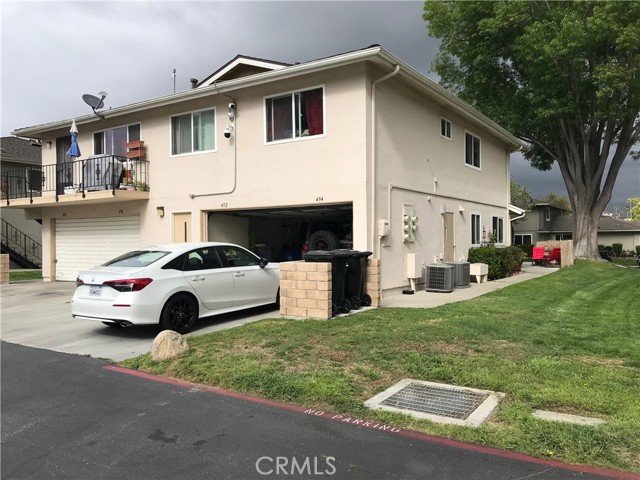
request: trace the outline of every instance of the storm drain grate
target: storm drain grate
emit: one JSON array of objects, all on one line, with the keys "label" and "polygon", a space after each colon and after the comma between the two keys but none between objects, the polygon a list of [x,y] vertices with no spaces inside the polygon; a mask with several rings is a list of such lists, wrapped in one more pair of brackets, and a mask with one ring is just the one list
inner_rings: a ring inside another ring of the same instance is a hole
[{"label": "storm drain grate", "polygon": [[475,411],[489,395],[488,393],[476,392],[422,384],[418,383],[412,383],[380,403],[382,405],[419,412],[459,419],[465,419]]},{"label": "storm drain grate", "polygon": [[436,383],[405,379],[378,395],[367,401],[365,405],[371,408],[404,413],[418,418],[427,419],[438,422],[472,426],[479,426],[492,412],[498,405],[499,398],[505,395],[500,393]]}]

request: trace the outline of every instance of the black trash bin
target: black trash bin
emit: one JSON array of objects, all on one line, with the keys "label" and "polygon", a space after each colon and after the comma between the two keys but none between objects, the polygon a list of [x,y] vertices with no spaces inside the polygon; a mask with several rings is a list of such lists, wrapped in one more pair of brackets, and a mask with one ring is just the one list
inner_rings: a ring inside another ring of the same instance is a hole
[{"label": "black trash bin", "polygon": [[362,298],[361,256],[359,251],[351,251],[347,259],[347,267],[345,287],[345,301],[350,308],[358,310],[361,306]]},{"label": "black trash bin", "polygon": [[361,276],[361,306],[371,306],[372,302],[371,296],[366,293],[367,273],[368,257],[372,255],[372,252],[368,251],[363,251],[365,252],[360,252],[360,260],[361,270],[360,268]]},{"label": "black trash bin", "polygon": [[358,309],[362,306],[371,306],[371,297],[366,292],[367,262],[368,257],[373,253],[371,252],[352,251],[347,261],[347,272],[345,298],[351,305],[353,309]]},{"label": "black trash bin", "polygon": [[303,257],[305,262],[320,262],[332,264],[332,315],[334,316],[340,313],[348,313],[350,309],[345,301],[345,286],[347,266],[347,259],[349,256],[349,250],[334,250],[330,251],[320,250],[313,250],[315,251],[306,252]]}]

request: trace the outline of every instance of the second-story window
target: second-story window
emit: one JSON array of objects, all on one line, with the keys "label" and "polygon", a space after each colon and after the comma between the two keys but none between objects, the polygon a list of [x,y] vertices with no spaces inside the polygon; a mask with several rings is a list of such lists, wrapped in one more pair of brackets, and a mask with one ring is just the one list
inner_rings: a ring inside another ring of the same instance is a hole
[{"label": "second-story window", "polygon": [[127,151],[126,146],[127,142],[136,141],[140,140],[140,123],[115,128],[94,133],[93,138],[93,149],[95,155],[112,155],[127,156]]},{"label": "second-story window", "polygon": [[324,89],[320,87],[314,89],[299,91],[267,98],[265,100],[266,124],[266,142],[270,142],[319,135],[324,134]]},{"label": "second-story window", "polygon": [[466,131],[465,138],[465,163],[466,165],[480,169],[481,168],[480,155],[480,138]]},{"label": "second-story window", "polygon": [[442,117],[441,120],[441,136],[445,138],[450,139],[452,138],[452,125],[450,121]]},{"label": "second-story window", "polygon": [[184,114],[171,117],[171,154],[176,155],[215,150],[215,109],[208,109]]}]

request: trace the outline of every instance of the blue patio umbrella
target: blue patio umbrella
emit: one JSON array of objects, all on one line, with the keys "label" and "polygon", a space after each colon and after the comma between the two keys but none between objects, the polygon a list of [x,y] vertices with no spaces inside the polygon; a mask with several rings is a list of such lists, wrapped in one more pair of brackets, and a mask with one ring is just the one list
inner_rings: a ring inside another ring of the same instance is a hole
[{"label": "blue patio umbrella", "polygon": [[65,154],[69,157],[76,158],[82,156],[77,142],[77,136],[78,130],[74,119],[70,130],[71,134],[71,145]]}]

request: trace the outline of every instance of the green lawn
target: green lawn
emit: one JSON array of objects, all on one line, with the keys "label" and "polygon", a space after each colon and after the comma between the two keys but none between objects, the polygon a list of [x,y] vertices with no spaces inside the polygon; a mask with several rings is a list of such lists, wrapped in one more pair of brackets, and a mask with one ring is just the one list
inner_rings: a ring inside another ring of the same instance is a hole
[{"label": "green lawn", "polygon": [[9,272],[10,278],[10,282],[30,280],[42,280],[42,274],[41,270],[12,270]]},{"label": "green lawn", "polygon": [[[574,266],[467,301],[431,309],[377,309],[330,321],[271,319],[229,330],[189,338],[190,350],[178,360],[155,362],[147,355],[123,362],[125,366],[341,414],[385,422],[396,426],[563,461],[640,471],[640,271],[602,263],[578,262]],[[371,411],[363,407],[363,402],[404,377],[505,392],[506,396],[495,415],[479,428],[447,426],[391,413]],[[540,421],[529,414],[536,408],[604,418],[608,423],[598,428]]]}]

